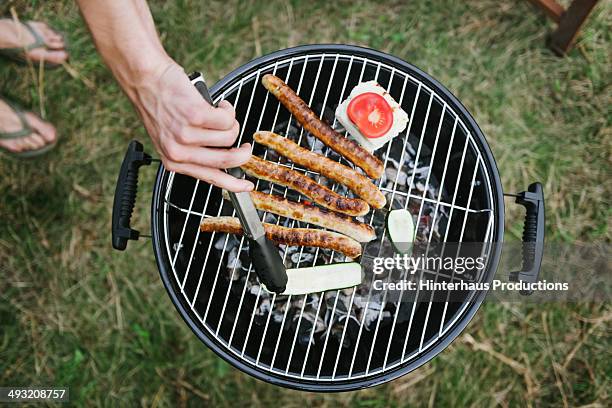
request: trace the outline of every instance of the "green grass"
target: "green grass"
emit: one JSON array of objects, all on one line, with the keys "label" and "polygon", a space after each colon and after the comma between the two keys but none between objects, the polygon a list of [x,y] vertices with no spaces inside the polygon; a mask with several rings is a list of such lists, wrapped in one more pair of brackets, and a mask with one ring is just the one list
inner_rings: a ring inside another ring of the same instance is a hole
[{"label": "green grass", "polygon": [[[428,365],[388,385],[353,393],[317,395],[286,390],[259,382],[226,365],[199,342],[180,319],[161,285],[148,241],[132,242],[125,254],[110,250],[110,218],[115,179],[124,149],[130,139],[148,140],[137,117],[97,55],[72,0],[49,2],[17,0],[0,5],[0,13],[7,14],[12,5],[22,18],[44,19],[69,35],[73,75],[61,69],[42,73],[3,63],[0,73],[0,92],[16,96],[56,125],[61,139],[58,149],[41,160],[22,162],[3,158],[0,162],[0,358],[0,385],[69,385],[74,405],[352,406],[563,406],[611,406],[612,360],[610,353],[610,304],[508,304],[490,303],[483,306],[462,336]],[[549,241],[610,242],[612,138],[611,54],[612,10],[609,2],[601,2],[583,30],[576,47],[565,59],[558,59],[543,45],[552,25],[526,2],[481,1],[385,2],[341,1],[207,2],[182,0],[153,2],[154,15],[167,50],[188,69],[203,68],[214,80],[262,53],[304,43],[339,42],[374,47],[396,55],[431,73],[463,101],[484,131],[498,163],[506,192],[519,191],[536,179],[544,182],[548,215],[547,232]],[[136,217],[137,228],[147,230],[153,170],[143,171]],[[520,236],[522,210],[507,202],[507,238]]]}]

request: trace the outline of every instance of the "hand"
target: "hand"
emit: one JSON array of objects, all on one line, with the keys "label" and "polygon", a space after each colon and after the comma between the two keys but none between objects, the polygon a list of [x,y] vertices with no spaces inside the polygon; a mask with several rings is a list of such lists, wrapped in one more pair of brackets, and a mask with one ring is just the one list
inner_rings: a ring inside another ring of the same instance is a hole
[{"label": "hand", "polygon": [[248,161],[251,155],[251,146],[247,143],[237,148],[227,149],[234,144],[239,134],[239,124],[235,118],[235,110],[229,102],[223,101],[215,108],[205,101],[189,80],[183,69],[171,59],[124,87],[135,105],[166,169],[188,175],[234,192],[251,191],[254,187],[252,182],[234,177],[226,173],[222,169],[237,167]]}]

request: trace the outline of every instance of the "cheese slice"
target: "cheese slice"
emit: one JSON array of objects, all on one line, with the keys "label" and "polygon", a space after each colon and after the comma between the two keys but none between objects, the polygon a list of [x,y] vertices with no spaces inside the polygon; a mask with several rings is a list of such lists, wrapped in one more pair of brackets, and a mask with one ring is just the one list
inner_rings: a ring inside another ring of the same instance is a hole
[{"label": "cheese slice", "polygon": [[[349,97],[338,106],[335,113],[336,118],[344,127],[352,138],[354,139],[370,152],[377,150],[383,146],[406,128],[408,121],[408,115],[383,87],[375,81],[368,81],[359,84],[353,88]],[[391,127],[385,135],[377,138],[369,138],[365,136],[360,132],[358,127],[348,118],[347,109],[349,104],[353,98],[364,93],[375,93],[381,95],[386,101],[393,111],[393,122]]]}]

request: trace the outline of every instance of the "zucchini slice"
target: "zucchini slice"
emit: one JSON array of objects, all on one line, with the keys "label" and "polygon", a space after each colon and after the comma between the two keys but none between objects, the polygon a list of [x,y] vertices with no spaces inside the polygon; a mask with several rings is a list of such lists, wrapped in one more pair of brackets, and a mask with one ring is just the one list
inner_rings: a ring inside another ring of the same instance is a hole
[{"label": "zucchini slice", "polygon": [[326,291],[341,289],[358,285],[362,283],[362,275],[361,264],[354,262],[346,262],[302,268],[287,269],[288,282],[283,295],[301,295]]},{"label": "zucchini slice", "polygon": [[412,246],[415,236],[415,227],[411,213],[405,209],[391,210],[387,217],[387,231],[391,242],[398,253],[403,254],[409,254],[412,250]]}]

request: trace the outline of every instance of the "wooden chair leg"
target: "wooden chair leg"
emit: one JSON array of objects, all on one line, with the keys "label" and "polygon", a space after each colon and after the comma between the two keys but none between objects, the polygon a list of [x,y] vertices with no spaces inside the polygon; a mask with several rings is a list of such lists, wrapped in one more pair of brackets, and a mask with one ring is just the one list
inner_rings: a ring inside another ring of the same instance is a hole
[{"label": "wooden chair leg", "polygon": [[549,44],[551,48],[556,54],[561,56],[565,55],[572,46],[579,31],[591,12],[598,0],[574,0],[562,15],[557,28],[551,35]]},{"label": "wooden chair leg", "polygon": [[528,0],[537,7],[544,11],[557,25],[560,21],[561,17],[565,11],[563,7],[554,0]]}]

